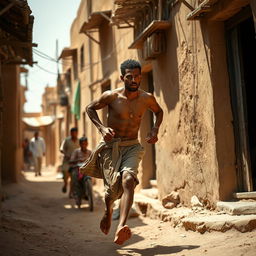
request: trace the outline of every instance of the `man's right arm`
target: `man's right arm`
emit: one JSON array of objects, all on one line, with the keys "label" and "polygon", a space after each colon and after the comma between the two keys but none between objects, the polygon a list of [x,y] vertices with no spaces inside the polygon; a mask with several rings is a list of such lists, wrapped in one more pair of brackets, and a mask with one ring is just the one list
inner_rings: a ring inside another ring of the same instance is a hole
[{"label": "man's right arm", "polygon": [[64,139],[61,144],[60,148],[60,152],[63,154],[65,154],[65,144],[66,140]]},{"label": "man's right arm", "polygon": [[109,141],[114,137],[114,133],[113,129],[109,127],[105,127],[99,118],[99,117],[96,110],[102,109],[103,108],[110,104],[115,98],[116,97],[111,91],[107,91],[103,93],[99,99],[92,102],[86,107],[86,111],[89,117],[100,132],[102,135],[105,141]]}]

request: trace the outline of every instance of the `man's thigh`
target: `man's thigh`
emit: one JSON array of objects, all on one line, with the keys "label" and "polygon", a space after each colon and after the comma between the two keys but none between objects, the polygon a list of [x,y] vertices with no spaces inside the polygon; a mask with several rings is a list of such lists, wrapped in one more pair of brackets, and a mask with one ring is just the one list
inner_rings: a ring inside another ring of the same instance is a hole
[{"label": "man's thigh", "polygon": [[137,177],[139,165],[142,159],[145,152],[143,147],[139,144],[137,144],[123,149],[122,156],[123,154],[122,159],[120,167],[121,172],[127,172],[131,174],[136,180],[137,178]]}]

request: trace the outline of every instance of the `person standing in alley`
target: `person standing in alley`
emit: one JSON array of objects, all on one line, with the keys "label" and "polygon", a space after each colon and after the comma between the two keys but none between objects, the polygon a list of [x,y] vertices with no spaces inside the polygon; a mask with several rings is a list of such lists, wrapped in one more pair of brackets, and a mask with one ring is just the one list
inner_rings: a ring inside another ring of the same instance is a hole
[{"label": "person standing in alley", "polygon": [[34,137],[30,140],[29,149],[32,154],[33,161],[35,170],[35,176],[41,176],[41,172],[42,162],[43,156],[45,156],[45,152],[46,148],[44,139],[41,137],[39,137],[39,133],[37,130],[34,134]]},{"label": "person standing in alley", "polygon": [[30,169],[31,159],[30,144],[30,142],[28,138],[25,138],[22,145],[23,151],[23,156],[24,166],[24,170],[28,170]]},{"label": "person standing in alley", "polygon": [[64,139],[60,147],[60,152],[65,155],[64,156],[63,159],[62,168],[64,184],[62,188],[62,192],[65,193],[66,193],[68,185],[68,183],[70,188],[69,192],[69,196],[71,199],[72,195],[72,187],[70,181],[69,182],[70,176],[70,159],[72,154],[75,149],[79,148],[78,131],[79,130],[75,127],[70,129],[70,136]]},{"label": "person standing in alley", "polygon": [[[141,67],[140,63],[134,60],[126,60],[121,65],[121,76],[124,86],[111,91],[104,92],[99,99],[92,102],[86,108],[87,113],[90,118],[102,135],[103,140],[93,152],[89,158],[80,169],[81,172],[89,176],[103,179],[105,187],[105,205],[106,203],[105,213],[100,224],[100,228],[104,234],[108,234],[111,226],[111,219],[114,201],[121,197],[120,208],[120,217],[118,226],[115,234],[114,243],[121,245],[131,237],[131,231],[126,223],[129,212],[133,202],[134,192],[135,187],[138,183],[137,175],[139,163],[143,158],[144,150],[138,140],[138,133],[143,115],[148,110],[152,111],[155,116],[155,123],[145,139],[148,143],[155,144],[158,140],[158,133],[163,117],[163,111],[152,94],[146,92],[140,89],[141,77]],[[105,107],[108,107],[108,111],[107,126],[103,125],[98,116],[97,111]]]}]

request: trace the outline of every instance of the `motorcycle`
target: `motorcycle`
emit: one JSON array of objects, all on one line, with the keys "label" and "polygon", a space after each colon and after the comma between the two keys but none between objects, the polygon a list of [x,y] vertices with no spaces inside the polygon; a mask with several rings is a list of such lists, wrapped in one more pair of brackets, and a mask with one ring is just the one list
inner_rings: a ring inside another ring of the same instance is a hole
[{"label": "motorcycle", "polygon": [[88,176],[84,175],[79,172],[79,167],[83,166],[82,165],[82,163],[77,163],[74,167],[73,166],[71,171],[73,188],[74,197],[77,205],[79,209],[81,206],[82,199],[84,199],[87,201],[88,201],[90,211],[93,211],[94,207],[93,200],[93,195],[92,180],[90,176]]}]

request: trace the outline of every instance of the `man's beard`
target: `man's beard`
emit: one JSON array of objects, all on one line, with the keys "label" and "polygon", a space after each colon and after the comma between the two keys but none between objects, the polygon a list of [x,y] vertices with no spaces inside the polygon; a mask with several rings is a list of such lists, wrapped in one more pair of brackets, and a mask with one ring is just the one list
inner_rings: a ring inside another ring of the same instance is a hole
[{"label": "man's beard", "polygon": [[138,91],[139,87],[136,83],[136,87],[130,87],[130,85],[125,85],[125,87],[128,91],[133,92],[134,92]]}]

